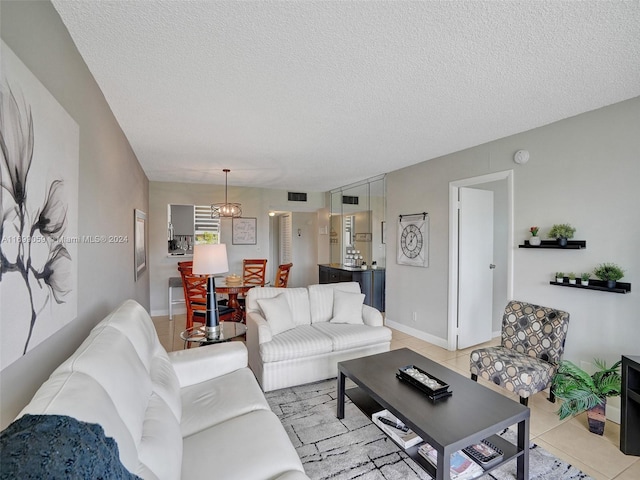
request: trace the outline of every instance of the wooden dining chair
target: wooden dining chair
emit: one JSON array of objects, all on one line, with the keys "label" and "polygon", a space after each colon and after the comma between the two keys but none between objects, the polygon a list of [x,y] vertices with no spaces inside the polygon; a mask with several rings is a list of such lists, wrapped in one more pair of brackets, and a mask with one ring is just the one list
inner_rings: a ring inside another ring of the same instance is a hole
[{"label": "wooden dining chair", "polygon": [[291,268],[293,264],[289,263],[287,264],[283,264],[279,265],[276,275],[274,285],[276,287],[287,288],[288,280]]},{"label": "wooden dining chair", "polygon": [[[261,287],[265,286],[266,269],[267,259],[243,259],[243,284],[246,285],[260,286]],[[245,297],[239,297],[238,302],[243,314],[243,322],[245,317]]]},{"label": "wooden dining chair", "polygon": [[[186,317],[186,329],[192,328],[195,322],[205,324],[206,318],[207,275],[196,275],[192,273],[192,261],[178,262],[178,269],[181,275],[184,295],[187,312]],[[227,321],[231,320],[234,309],[226,307],[219,307],[219,321]]]},{"label": "wooden dining chair", "polygon": [[246,285],[265,286],[266,269],[267,259],[243,259],[243,283]]}]

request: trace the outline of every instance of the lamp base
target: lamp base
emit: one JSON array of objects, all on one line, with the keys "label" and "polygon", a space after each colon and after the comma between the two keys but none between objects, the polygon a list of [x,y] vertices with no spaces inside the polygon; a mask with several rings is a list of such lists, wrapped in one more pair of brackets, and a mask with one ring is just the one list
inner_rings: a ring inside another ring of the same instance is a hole
[{"label": "lamp base", "polygon": [[213,326],[205,326],[205,337],[208,339],[218,339],[220,335],[220,324]]}]

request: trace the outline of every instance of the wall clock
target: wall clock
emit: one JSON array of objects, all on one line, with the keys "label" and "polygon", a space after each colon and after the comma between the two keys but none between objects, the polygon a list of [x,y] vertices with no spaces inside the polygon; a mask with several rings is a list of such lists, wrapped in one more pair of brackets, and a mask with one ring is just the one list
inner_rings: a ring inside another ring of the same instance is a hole
[{"label": "wall clock", "polygon": [[424,212],[419,214],[403,215],[399,216],[398,228],[397,261],[398,264],[424,267],[428,267],[428,214]]}]

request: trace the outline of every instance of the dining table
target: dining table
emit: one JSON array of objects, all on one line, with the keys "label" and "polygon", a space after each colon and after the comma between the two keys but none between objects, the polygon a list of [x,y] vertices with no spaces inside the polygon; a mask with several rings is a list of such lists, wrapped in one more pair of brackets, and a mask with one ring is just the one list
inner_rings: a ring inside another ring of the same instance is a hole
[{"label": "dining table", "polygon": [[228,297],[228,307],[232,308],[235,310],[232,316],[232,321],[239,322],[244,322],[244,313],[240,306],[238,299],[238,295],[242,295],[245,296],[250,289],[256,286],[255,284],[227,284],[225,281],[220,284],[216,283],[215,290],[217,294],[226,294]]}]

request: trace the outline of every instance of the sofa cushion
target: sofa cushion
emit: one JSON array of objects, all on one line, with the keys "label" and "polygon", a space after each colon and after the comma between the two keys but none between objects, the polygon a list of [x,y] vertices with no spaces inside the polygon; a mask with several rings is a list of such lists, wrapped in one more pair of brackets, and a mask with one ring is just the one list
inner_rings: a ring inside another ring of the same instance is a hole
[{"label": "sofa cushion", "polygon": [[362,312],[362,308],[365,297],[365,295],[361,293],[355,293],[345,292],[338,290],[334,290],[334,297],[333,316],[329,322],[334,323],[363,324]]},{"label": "sofa cushion", "polygon": [[269,406],[251,370],[246,367],[231,373],[194,385],[183,388],[181,394],[184,407],[181,426],[182,436],[187,437],[210,427],[251,411],[263,409],[269,410]]},{"label": "sofa cushion", "polygon": [[259,306],[272,331],[272,335],[276,335],[296,327],[296,325],[293,320],[292,313],[284,293],[281,293],[272,298],[263,298],[256,300]]},{"label": "sofa cushion", "polygon": [[257,287],[249,290],[246,300],[246,308],[248,312],[256,311],[260,312],[261,310],[257,300],[264,298],[272,298],[280,294],[284,294],[292,313],[293,321],[298,325],[309,325],[311,321],[309,302],[309,294],[307,288],[300,287],[298,288]]},{"label": "sofa cushion", "polygon": [[339,290],[344,292],[357,293],[361,293],[360,286],[358,282],[342,282],[338,283],[309,285],[308,290],[311,318],[311,323],[326,322],[330,321],[333,316],[334,298],[334,291]]},{"label": "sofa cushion", "polygon": [[[272,411],[258,410],[234,418],[184,439],[185,460],[182,467],[182,478],[192,480],[208,480],[212,478],[230,480],[253,480],[276,479],[287,472],[304,472],[300,459],[280,421]],[[295,476],[292,478],[308,478]]]},{"label": "sofa cushion", "polygon": [[311,325],[302,325],[273,337],[271,341],[260,344],[259,349],[261,358],[264,363],[280,361],[307,357],[332,351],[332,340]]},{"label": "sofa cushion", "polygon": [[357,325],[353,324],[337,324],[330,322],[321,322],[311,326],[324,335],[331,339],[333,351],[341,351],[376,344],[390,342],[392,334],[390,329],[386,327],[373,327],[362,324]]}]

